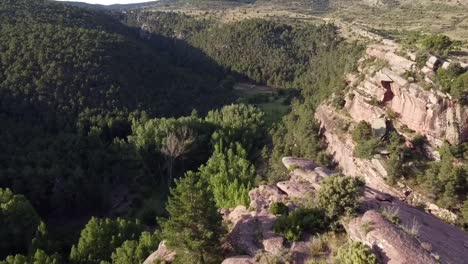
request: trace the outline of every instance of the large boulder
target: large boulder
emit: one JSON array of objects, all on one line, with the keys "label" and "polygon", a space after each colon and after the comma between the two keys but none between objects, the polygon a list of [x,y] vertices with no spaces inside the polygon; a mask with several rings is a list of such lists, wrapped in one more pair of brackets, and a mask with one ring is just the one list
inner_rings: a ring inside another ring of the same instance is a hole
[{"label": "large boulder", "polygon": [[277,216],[267,215],[265,216],[258,216],[258,219],[261,224],[262,230],[262,244],[265,251],[272,254],[272,255],[276,255],[280,254],[283,249],[284,251],[284,238],[281,236],[273,232],[273,226],[277,218]]},{"label": "large boulder", "polygon": [[312,170],[316,168],[318,166],[312,161],[307,159],[292,157],[284,157],[283,159],[282,157],[282,162],[285,166],[287,169],[291,169],[300,168],[304,170]]},{"label": "large boulder", "polygon": [[293,199],[308,199],[314,196],[315,190],[313,186],[310,183],[306,182],[300,183],[289,181],[285,181],[283,182],[279,182],[277,183],[277,187],[288,195],[288,198]]},{"label": "large boulder", "polygon": [[255,256],[257,252],[261,249],[259,245],[259,234],[261,234],[261,225],[257,218],[249,214],[250,215],[243,215],[241,219],[236,222],[228,236],[229,242],[236,248],[244,252],[250,256]]},{"label": "large boulder", "polygon": [[174,261],[176,254],[176,252],[170,249],[165,245],[166,241],[162,240],[160,243],[157,250],[150,255],[143,263],[144,264],[152,264],[156,262],[157,260],[162,261],[164,261],[170,263]]},{"label": "large boulder", "polygon": [[255,262],[255,261],[252,257],[248,256],[234,256],[236,257],[231,257],[224,260],[221,264],[254,264]]},{"label": "large boulder", "polygon": [[260,185],[259,187],[254,189],[249,192],[250,203],[250,207],[257,213],[262,213],[262,212],[267,214],[270,206],[274,202],[285,202],[287,199],[287,195],[275,186],[267,185]]},{"label": "large boulder", "polygon": [[352,220],[346,225],[347,232],[353,240],[361,241],[377,251],[378,251],[383,263],[394,264],[403,264],[407,263],[416,264],[435,264],[437,262],[421,245],[415,238],[390,222],[379,213],[372,210],[367,212],[361,217],[359,217]]}]

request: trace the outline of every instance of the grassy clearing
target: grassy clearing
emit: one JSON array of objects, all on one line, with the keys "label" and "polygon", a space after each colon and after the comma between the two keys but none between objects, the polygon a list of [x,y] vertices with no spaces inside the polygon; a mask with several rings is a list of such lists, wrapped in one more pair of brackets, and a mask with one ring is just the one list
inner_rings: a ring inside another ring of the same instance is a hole
[{"label": "grassy clearing", "polygon": [[240,83],[235,85],[234,89],[238,97],[238,102],[248,104],[254,105],[262,110],[265,114],[265,119],[268,125],[271,125],[281,120],[283,116],[287,114],[290,110],[290,103],[294,93],[294,91],[280,90],[264,86],[248,84],[244,83]]}]

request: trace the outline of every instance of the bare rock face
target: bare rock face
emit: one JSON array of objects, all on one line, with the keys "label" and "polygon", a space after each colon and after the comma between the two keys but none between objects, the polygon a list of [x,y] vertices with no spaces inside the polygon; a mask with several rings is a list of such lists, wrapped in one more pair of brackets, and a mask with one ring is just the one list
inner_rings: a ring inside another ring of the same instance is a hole
[{"label": "bare rock face", "polygon": [[265,212],[268,214],[269,206],[274,202],[285,202],[287,198],[287,195],[275,186],[266,185],[262,185],[254,189],[249,192],[249,197],[251,201],[250,206],[254,211],[258,213]]},{"label": "bare rock face", "polygon": [[332,172],[325,168],[319,167],[312,161],[304,159],[290,157],[286,157],[282,159],[285,166],[291,170],[291,178],[287,181],[281,182],[276,185],[262,185],[250,191],[249,196],[251,201],[250,206],[251,211],[243,206],[239,206],[233,209],[222,209],[223,218],[232,228],[229,234],[228,238],[233,247],[240,250],[250,257],[243,256],[228,258],[222,263],[256,263],[254,257],[259,253],[272,257],[278,256],[287,251],[291,252],[294,263],[300,264],[305,263],[308,252],[307,242],[302,243],[298,242],[294,243],[291,247],[286,244],[283,237],[273,232],[273,226],[278,216],[271,215],[269,209],[272,203],[277,202],[282,202],[288,205],[292,209],[296,208],[296,203],[304,199],[311,199],[314,195],[319,187],[321,181],[326,177],[330,176]]},{"label": "bare rock face", "polygon": [[161,241],[159,245],[157,250],[150,255],[143,263],[144,264],[152,264],[156,262],[157,260],[162,261],[164,261],[170,263],[174,261],[176,255],[176,251],[171,250],[165,245],[165,241]]},{"label": "bare rock face", "polygon": [[[389,194],[404,200],[416,197],[418,203],[426,204],[426,208],[431,208],[431,213],[437,216],[445,219],[449,218],[455,220],[457,216],[445,209],[439,207],[420,195],[414,194],[412,190],[405,186],[401,188],[394,188],[388,185],[385,180],[388,175],[386,169],[384,159],[378,156],[370,160],[356,158],[354,155],[354,144],[349,131],[342,131],[343,124],[355,123],[356,122],[332,107],[324,104],[317,108],[315,118],[320,122],[323,136],[325,137],[327,144],[327,151],[334,156],[334,160],[338,163],[344,175],[355,177],[363,177],[369,187],[379,192]],[[405,192],[409,189],[410,196]]]},{"label": "bare rock face", "polygon": [[399,1],[395,0],[363,0],[363,3],[372,6],[386,6],[384,7],[390,6],[394,6],[399,4]]},{"label": "bare rock face", "polygon": [[379,252],[384,263],[393,264],[402,264],[406,263],[419,264],[428,264],[437,263],[425,249],[421,245],[416,239],[391,223],[383,217],[380,213],[371,210],[366,212],[362,217],[359,217],[350,221],[346,228],[351,238],[362,242]]},{"label": "bare rock face", "polygon": [[312,197],[315,192],[315,190],[313,186],[309,183],[299,183],[290,181],[287,181],[283,182],[279,182],[277,183],[277,187],[287,194],[288,196],[289,197],[293,199],[297,198],[301,199],[303,198],[307,199],[308,197]]},{"label": "bare rock face", "polygon": [[301,264],[306,263],[307,259],[311,256],[310,251],[311,253],[311,245],[309,241],[297,241],[292,244],[291,249],[291,253],[294,259],[296,259],[297,263],[297,264]]},{"label": "bare rock face", "polygon": [[231,257],[226,259],[221,263],[223,264],[254,264],[255,262],[256,261],[252,258],[248,256],[234,256],[236,257]]},{"label": "bare rock face", "polygon": [[284,157],[283,159],[282,157],[282,162],[287,169],[302,168],[300,169],[307,170],[312,170],[318,167],[313,161],[301,158],[289,157]]},{"label": "bare rock face", "polygon": [[[464,107],[451,99],[449,95],[433,90],[427,91],[418,83],[411,82],[410,78],[406,79],[402,77],[406,72],[416,71],[414,61],[396,54],[398,50],[397,46],[391,45],[374,44],[369,46],[366,52],[368,58],[380,59],[387,62],[387,66],[376,72],[363,64],[359,68],[365,79],[361,82],[354,83],[355,89],[351,92],[353,96],[349,96],[345,107],[353,118],[358,121],[364,120],[371,123],[385,114],[386,108],[396,113],[398,122],[417,133],[425,135],[433,146],[440,146],[446,140],[455,145],[468,140],[468,108]],[[443,66],[445,62],[432,55],[421,72],[430,83],[435,75],[434,71]]]},{"label": "bare rock face", "polygon": [[278,188],[290,196],[299,197],[305,197],[309,193],[313,193],[312,188],[316,190],[320,189],[320,184],[323,179],[333,174],[333,172],[323,167],[319,167],[313,162],[309,160],[296,158],[292,157],[284,157],[282,161],[285,167],[289,169],[293,168],[290,174],[291,176],[290,180],[286,182],[282,182],[277,184]]},{"label": "bare rock face", "polygon": [[381,159],[376,158],[369,160],[354,158],[354,143],[349,132],[340,130],[343,124],[348,124],[351,122],[355,122],[344,115],[339,113],[333,108],[327,105],[322,105],[317,108],[315,116],[317,120],[321,123],[322,132],[327,142],[327,151],[334,156],[334,160],[338,163],[341,168],[344,175],[356,177],[363,177],[368,185],[372,186],[377,190],[397,196],[403,196],[403,194],[391,188],[385,183],[385,179],[387,176],[387,172]]},{"label": "bare rock face", "polygon": [[246,253],[251,256],[255,256],[256,252],[260,250],[258,238],[261,226],[258,219],[249,214],[250,215],[243,215],[243,217],[236,222],[228,237],[228,238],[232,245]]}]

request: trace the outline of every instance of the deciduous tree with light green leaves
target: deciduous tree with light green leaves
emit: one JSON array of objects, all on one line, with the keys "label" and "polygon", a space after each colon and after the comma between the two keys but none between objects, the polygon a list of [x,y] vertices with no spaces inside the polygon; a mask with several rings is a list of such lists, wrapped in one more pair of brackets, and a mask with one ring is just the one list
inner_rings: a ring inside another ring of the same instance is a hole
[{"label": "deciduous tree with light green leaves", "polygon": [[176,187],[171,192],[167,207],[169,218],[165,219],[160,219],[162,230],[162,239],[165,239],[169,248],[176,250],[177,254],[176,263],[192,263],[196,264],[213,263],[221,263],[221,240],[225,232],[222,223],[221,215],[218,213],[214,198],[208,183],[199,173],[189,172],[185,177],[177,181]]},{"label": "deciduous tree with light green leaves", "polygon": [[223,107],[221,110],[210,111],[205,120],[219,127],[218,129],[213,135],[213,141],[217,143],[222,140],[226,143],[240,142],[250,155],[259,145],[259,143],[266,132],[263,112],[255,107],[250,105],[238,104],[234,104]]},{"label": "deciduous tree with light green leaves", "polygon": [[246,150],[242,147],[240,143],[230,144],[230,147],[224,147],[222,142],[215,145],[215,150],[212,156],[208,161],[206,165],[201,167],[200,170],[201,175],[207,180],[213,193],[216,203],[219,208],[232,208],[238,205],[243,205],[248,206],[249,200],[248,193],[251,188],[256,176],[254,167],[248,159]]}]

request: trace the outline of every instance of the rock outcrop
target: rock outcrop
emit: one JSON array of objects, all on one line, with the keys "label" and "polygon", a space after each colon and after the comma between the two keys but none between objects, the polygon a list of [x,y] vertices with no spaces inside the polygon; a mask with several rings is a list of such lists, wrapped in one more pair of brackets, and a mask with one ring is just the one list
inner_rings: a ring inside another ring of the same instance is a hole
[{"label": "rock outcrop", "polygon": [[294,262],[299,264],[304,263],[309,255],[309,249],[308,242],[304,241],[296,242],[289,246],[285,245],[285,239],[272,231],[274,223],[277,217],[270,214],[269,209],[272,203],[277,202],[282,202],[288,205],[293,210],[297,204],[303,201],[309,201],[313,198],[319,187],[321,181],[326,177],[330,176],[332,172],[325,168],[319,167],[316,164],[309,160],[287,157],[282,160],[284,165],[291,171],[289,180],[281,182],[275,185],[262,185],[250,191],[249,196],[251,200],[250,206],[251,212],[245,206],[239,206],[233,209],[226,209],[222,210],[223,217],[230,227],[230,232],[228,237],[230,242],[235,249],[248,255],[249,256],[237,256],[226,259],[223,263],[254,263],[255,256],[258,254],[266,254],[272,256],[280,256],[283,252],[288,251]]},{"label": "rock outcrop", "polygon": [[362,216],[354,219],[346,225],[346,229],[351,238],[351,239],[360,241],[377,251],[383,263],[394,264],[407,264],[411,263],[416,264],[434,264],[438,262],[427,252],[415,238],[401,229],[397,228],[379,213],[372,210],[367,212]]},{"label": "rock outcrop", "polygon": [[[386,222],[385,227],[389,229],[396,229],[390,232],[396,233],[407,232],[412,233],[411,235],[422,247],[430,245],[430,253],[434,259],[440,259],[440,263],[446,263],[463,264],[468,258],[468,233],[467,233],[452,225],[448,224],[440,219],[418,208],[411,206],[406,203],[395,198],[389,199],[381,199],[383,194],[388,195],[377,191],[366,185],[362,210],[367,211],[364,216],[357,218],[361,221],[367,221],[365,215],[370,214],[375,215],[374,211],[385,212],[389,215],[395,216],[399,220],[399,225]],[[361,235],[360,240],[369,244],[368,238]],[[350,234],[351,238],[355,237],[359,238],[356,234]],[[405,240],[408,238],[408,234],[404,234]],[[411,259],[411,254],[406,258]],[[357,230],[362,232],[364,230]]]},{"label": "rock outcrop", "polygon": [[425,146],[426,154],[433,159],[438,159],[440,155],[433,149],[442,145],[445,140],[453,144],[464,142],[468,139],[468,108],[459,104],[448,95],[435,90],[425,90],[422,86],[422,81],[416,83],[413,77],[402,77],[412,72],[424,75],[428,79],[433,78],[434,70],[444,65],[443,61],[433,56],[428,59],[426,67],[418,72],[414,60],[414,54],[402,55],[398,45],[390,41],[380,44],[374,44],[369,46],[366,51],[365,57],[360,60],[358,69],[360,74],[351,74],[347,77],[350,89],[345,96],[346,103],[343,110],[337,110],[329,104],[325,103],[318,107],[316,112],[315,117],[321,124],[323,134],[328,144],[328,152],[332,154],[345,175],[364,177],[370,186],[376,189],[415,203],[423,203],[433,214],[445,219],[455,221],[458,216],[437,206],[423,196],[414,192],[410,187],[402,185],[398,188],[389,187],[385,182],[387,176],[385,155],[377,155],[372,159],[368,160],[356,158],[353,153],[354,143],[351,137],[351,130],[358,122],[363,121],[370,123],[379,137],[385,135],[387,124],[391,122],[393,127],[409,141],[417,134],[425,135],[429,144]]},{"label": "rock outcrop", "polygon": [[226,259],[221,263],[224,264],[252,264],[256,263],[254,259],[254,258],[247,256],[238,256],[234,257],[231,257]]},{"label": "rock outcrop", "polygon": [[170,263],[175,260],[176,252],[170,249],[165,245],[165,241],[161,241],[159,245],[157,250],[150,255],[143,263],[144,264],[152,264],[157,262],[155,261],[161,261],[165,262]]},{"label": "rock outcrop", "polygon": [[[362,241],[380,252],[385,263],[468,263],[467,233],[441,220],[455,221],[457,216],[450,211],[440,208],[422,195],[414,192],[411,188],[400,183],[395,187],[389,186],[385,180],[388,174],[386,168],[387,153],[382,152],[371,159],[361,159],[354,156],[355,144],[351,135],[352,129],[361,121],[369,122],[380,137],[391,119],[393,126],[409,140],[416,134],[425,135],[430,144],[425,147],[429,154],[445,140],[453,144],[458,144],[467,140],[468,122],[468,108],[461,106],[448,95],[434,90],[425,90],[420,83],[415,83],[414,78],[406,77],[408,72],[417,72],[412,54],[401,56],[397,44],[372,45],[367,49],[366,57],[360,61],[359,75],[348,75],[348,81],[351,88],[345,96],[346,103],[343,110],[337,109],[326,102],[317,108],[314,118],[321,123],[321,132],[327,144],[327,150],[334,158],[344,175],[364,178],[366,182],[365,194],[361,209],[364,214],[350,222],[346,227],[352,239]],[[434,58],[429,59],[427,64],[420,72],[428,82],[433,80],[437,67],[443,67],[447,63]],[[379,213],[390,209],[400,224],[391,223]],[[425,204],[425,211],[410,204]],[[380,68],[376,68],[376,64],[380,64]],[[376,58],[382,61],[376,63]]]},{"label": "rock outcrop", "polygon": [[322,133],[327,143],[327,151],[333,155],[335,162],[337,162],[344,175],[355,177],[363,177],[367,185],[380,192],[389,194],[411,203],[418,204],[424,204],[426,208],[433,214],[443,219],[456,220],[457,216],[449,211],[439,207],[423,196],[414,192],[410,187],[401,184],[398,188],[389,186],[385,180],[388,175],[385,164],[386,158],[377,154],[370,160],[358,158],[354,156],[354,150],[355,144],[351,137],[351,128],[357,121],[340,112],[331,106],[323,104],[317,109],[315,117],[321,123]]},{"label": "rock outcrop", "polygon": [[[406,127],[415,132],[426,136],[433,146],[440,146],[446,140],[455,145],[468,140],[468,108],[464,107],[452,99],[449,95],[433,90],[424,89],[423,84],[414,82],[414,77],[402,77],[405,73],[418,72],[414,60],[399,55],[398,45],[389,45],[375,44],[368,47],[366,51],[366,56],[359,67],[360,73],[365,78],[360,83],[356,77],[351,77],[350,81],[355,87],[347,98],[346,108],[352,117],[359,121],[364,120],[371,123],[376,119],[385,115],[386,111],[393,111],[396,115],[396,120]],[[430,83],[435,75],[434,71],[443,64],[437,57],[431,56],[427,62],[427,66],[420,71]],[[375,69],[363,62],[376,59],[387,63],[382,69]]]}]

